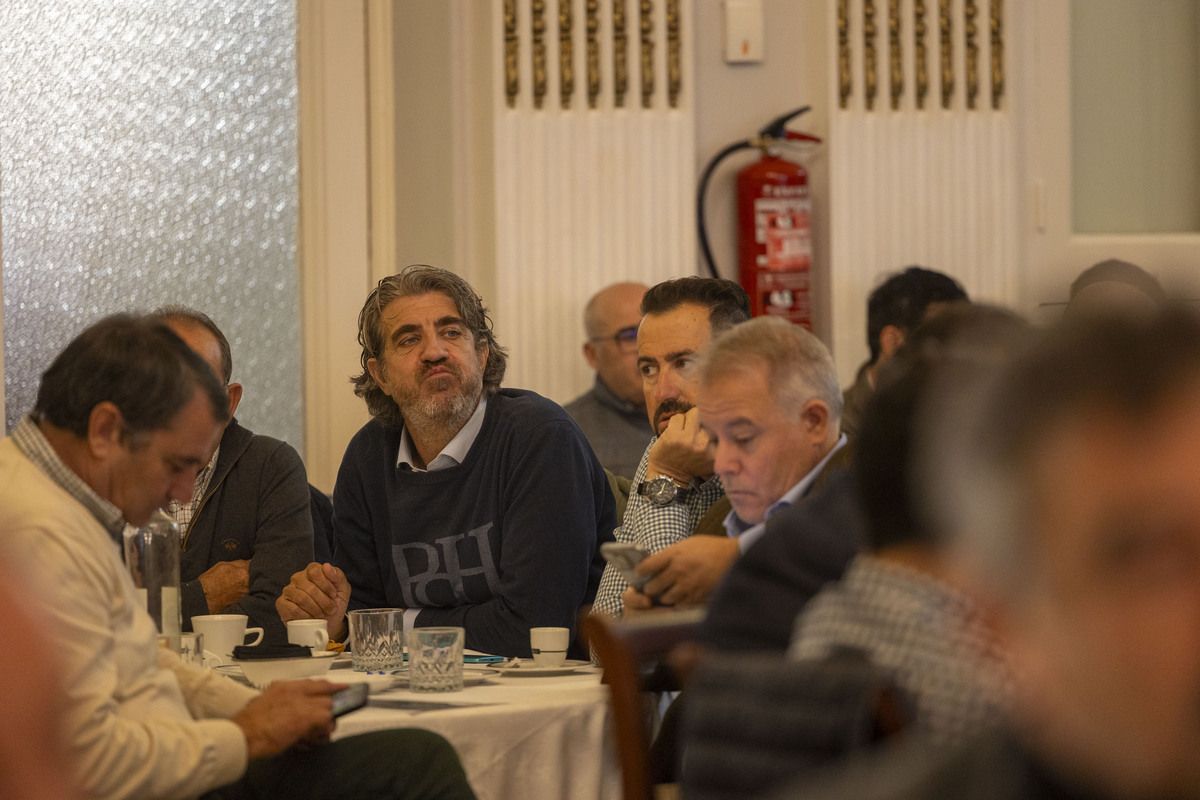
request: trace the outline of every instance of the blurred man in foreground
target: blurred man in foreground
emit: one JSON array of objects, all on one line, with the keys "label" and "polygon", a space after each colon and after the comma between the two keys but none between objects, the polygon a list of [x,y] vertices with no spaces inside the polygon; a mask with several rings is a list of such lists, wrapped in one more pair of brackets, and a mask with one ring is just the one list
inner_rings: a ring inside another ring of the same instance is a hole
[{"label": "blurred man in foreground", "polygon": [[1200,321],[1188,310],[1172,308],[1154,316],[1076,318],[1052,330],[988,383],[964,389],[958,401],[929,411],[935,418],[959,420],[963,427],[930,445],[927,496],[956,543],[1013,664],[1017,685],[1009,726],[947,753],[897,753],[822,790],[793,790],[780,797],[931,798],[1200,798],[1200,575],[1200,413]]},{"label": "blurred man in foreground", "polygon": [[322,681],[275,682],[261,695],[224,677],[187,664],[157,644],[157,631],[121,560],[118,542],[126,524],[141,526],[168,500],[190,500],[196,474],[208,460],[229,420],[228,396],[205,362],[164,324],[120,314],[97,322],[72,341],[43,374],[35,408],[0,445],[0,539],[23,555],[41,583],[51,642],[60,667],[66,703],[63,732],[79,783],[89,796],[159,798],[323,797],[472,798],[454,752],[444,740],[423,731],[393,731],[327,743],[333,727],[330,696],[344,686]]},{"label": "blurred man in foreground", "polygon": [[647,423],[646,404],[637,363],[637,330],[642,316],[640,304],[647,287],[642,283],[625,282],[611,285],[596,293],[585,306],[584,323],[587,338],[583,346],[584,356],[596,375],[593,387],[586,393],[564,406],[583,431],[603,467],[616,475],[628,478],[634,475],[643,452],[654,431]]},{"label": "blurred man in foreground", "polygon": [[[940,391],[939,372],[963,362],[978,361],[982,366],[1013,350],[1028,331],[1018,316],[993,307],[963,305],[919,327],[883,369],[856,442],[853,475],[866,520],[868,552],[858,555],[839,582],[831,583],[804,605],[796,621],[789,657],[800,660],[829,657],[843,648],[861,649],[876,665],[886,668],[914,704],[912,733],[939,747],[958,742],[996,719],[1005,697],[1007,678],[992,632],[982,625],[977,603],[957,585],[955,573],[932,526],[918,512],[913,461],[918,412],[931,391]],[[934,420],[924,435],[938,435],[946,421]]]}]

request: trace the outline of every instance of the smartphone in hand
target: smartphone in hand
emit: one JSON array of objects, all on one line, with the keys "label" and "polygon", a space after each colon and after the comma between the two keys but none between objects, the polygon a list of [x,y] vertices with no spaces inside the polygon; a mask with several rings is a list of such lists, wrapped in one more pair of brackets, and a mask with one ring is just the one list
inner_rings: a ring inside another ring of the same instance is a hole
[{"label": "smartphone in hand", "polygon": [[650,575],[639,575],[635,569],[638,564],[647,557],[648,553],[635,545],[627,542],[606,542],[601,545],[600,551],[602,556],[617,569],[630,585],[641,592],[643,586],[654,576]]},{"label": "smartphone in hand", "polygon": [[345,714],[358,709],[366,705],[368,697],[368,683],[355,683],[344,689],[335,692],[332,696],[332,714],[335,719]]}]

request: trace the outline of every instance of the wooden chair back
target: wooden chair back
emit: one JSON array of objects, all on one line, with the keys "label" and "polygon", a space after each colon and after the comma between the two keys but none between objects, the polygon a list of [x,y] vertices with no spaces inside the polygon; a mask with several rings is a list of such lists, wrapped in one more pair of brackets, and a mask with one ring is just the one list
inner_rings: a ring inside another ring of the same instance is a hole
[{"label": "wooden chair back", "polygon": [[650,689],[661,691],[681,688],[671,684],[668,672],[663,669],[667,656],[678,646],[695,639],[703,618],[703,610],[665,611],[638,615],[627,620],[617,620],[584,612],[579,628],[604,672],[604,681],[609,687],[618,758],[621,770],[624,800],[653,800],[654,788],[650,781],[647,761],[650,745],[650,733],[642,692]]}]

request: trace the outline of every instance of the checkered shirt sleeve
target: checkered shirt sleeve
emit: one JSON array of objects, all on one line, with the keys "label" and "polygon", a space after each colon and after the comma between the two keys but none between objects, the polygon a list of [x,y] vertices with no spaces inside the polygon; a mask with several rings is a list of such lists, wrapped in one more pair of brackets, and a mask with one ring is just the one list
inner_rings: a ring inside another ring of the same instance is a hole
[{"label": "checkered shirt sleeve", "polygon": [[[632,543],[649,553],[655,553],[690,536],[703,516],[724,494],[720,479],[714,476],[704,483],[684,501],[657,507],[636,490],[645,481],[649,453],[658,437],[654,437],[646,448],[633,479],[631,492],[621,526],[615,530],[615,541]],[[615,617],[621,616],[623,609],[621,595],[629,585],[618,570],[610,564],[605,567],[593,607],[593,612]]]}]

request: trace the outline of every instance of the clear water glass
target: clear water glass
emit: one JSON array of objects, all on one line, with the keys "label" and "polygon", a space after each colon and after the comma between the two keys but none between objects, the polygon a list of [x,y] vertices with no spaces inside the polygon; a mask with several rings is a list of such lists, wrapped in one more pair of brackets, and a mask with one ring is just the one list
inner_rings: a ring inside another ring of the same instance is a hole
[{"label": "clear water glass", "polygon": [[360,672],[382,672],[400,669],[403,665],[404,654],[403,641],[403,610],[394,608],[351,610],[347,615],[349,623],[349,636],[353,670]]},{"label": "clear water glass", "polygon": [[463,690],[463,655],[465,632],[462,627],[424,627],[412,629],[408,636],[409,670],[409,688],[415,692],[447,692]]}]

